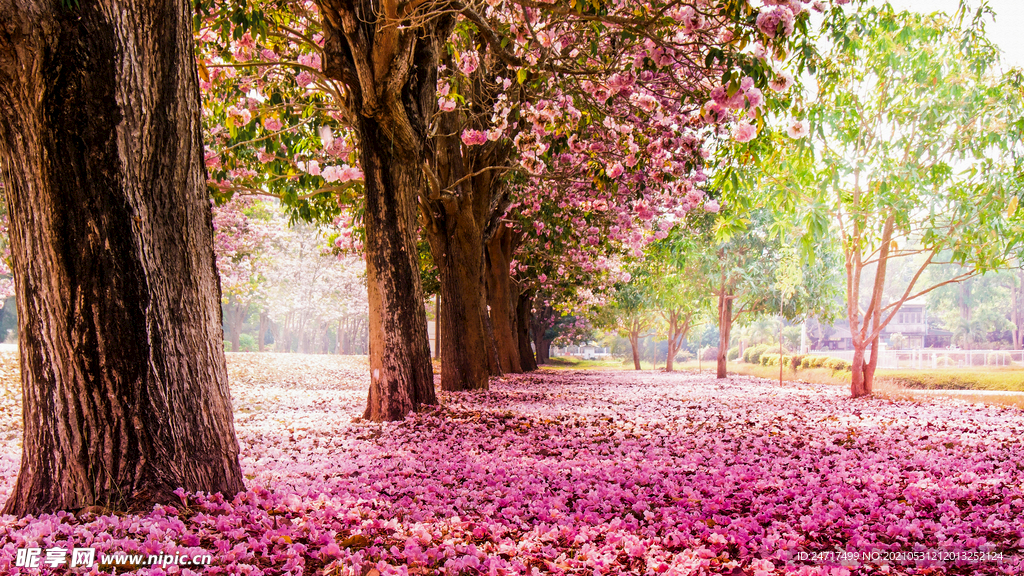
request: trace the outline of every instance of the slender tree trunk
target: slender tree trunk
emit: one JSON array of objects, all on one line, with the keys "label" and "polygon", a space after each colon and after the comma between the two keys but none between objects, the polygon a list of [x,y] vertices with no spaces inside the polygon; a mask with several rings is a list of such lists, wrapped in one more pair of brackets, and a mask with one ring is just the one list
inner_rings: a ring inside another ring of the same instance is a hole
[{"label": "slender tree trunk", "polygon": [[854,351],[851,369],[851,393],[854,398],[871,394],[869,377],[867,373],[867,364],[865,361],[866,343],[854,343]]},{"label": "slender tree trunk", "polygon": [[635,370],[641,370],[639,347],[639,332],[634,330],[629,333],[629,340],[631,345],[632,355]]},{"label": "slender tree trunk", "polygon": [[258,342],[258,351],[262,353],[265,351],[265,342],[267,330],[269,322],[269,314],[265,311],[260,311],[259,319]]},{"label": "slender tree trunk", "polygon": [[439,290],[435,297],[435,320],[434,343],[434,358],[440,358],[440,329],[441,307],[440,292]]},{"label": "slender tree trunk", "polygon": [[243,489],[224,358],[218,277],[214,265],[211,211],[204,180],[199,94],[193,54],[192,17],[188,2],[151,3],[94,1],[63,9],[58,2],[26,2],[0,2],[0,169],[11,219],[10,236],[19,315],[23,416],[23,454],[19,476],[3,511],[18,516],[79,509],[94,505],[123,510],[149,510],[155,502],[176,502],[175,489],[233,494]]},{"label": "slender tree trunk", "polygon": [[519,353],[518,333],[516,327],[516,313],[511,290],[512,281],[509,273],[512,252],[513,236],[511,228],[502,224],[487,243],[487,275],[488,301],[500,368],[504,372],[519,373],[523,371]]},{"label": "slender tree trunk", "polygon": [[669,313],[668,324],[667,352],[665,372],[672,372],[674,365],[674,356],[677,351],[674,349],[675,345],[676,324],[678,320],[677,313],[673,311]]},{"label": "slender tree trunk", "polygon": [[517,341],[518,341],[520,364],[524,371],[534,371],[538,369],[536,358],[530,344],[529,330],[532,323],[532,314],[533,296],[528,290],[519,294],[517,299],[516,314],[517,318],[516,327],[518,334]]},{"label": "slender tree trunk", "polygon": [[719,291],[718,313],[719,321],[720,338],[717,359],[717,378],[722,379],[727,377],[727,359],[728,349],[733,321],[733,310],[732,312],[733,299],[728,295],[723,281]]}]

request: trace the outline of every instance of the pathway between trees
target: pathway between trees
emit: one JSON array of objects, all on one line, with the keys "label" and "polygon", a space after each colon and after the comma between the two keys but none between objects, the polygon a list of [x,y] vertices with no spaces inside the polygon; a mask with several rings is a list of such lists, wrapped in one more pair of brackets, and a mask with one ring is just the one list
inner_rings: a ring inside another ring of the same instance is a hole
[{"label": "pathway between trees", "polygon": [[[921,574],[893,555],[931,554],[925,565],[960,554],[962,561],[941,563],[941,574],[1004,574],[1024,571],[1024,462],[1024,412],[939,399],[925,403],[848,398],[845,389],[735,377],[719,382],[709,375],[586,371],[545,372],[492,380],[490,392],[441,394],[445,407],[384,425],[360,421],[368,383],[364,358],[241,354],[229,356],[237,428],[248,490],[233,501],[183,494],[181,506],[159,508],[145,517],[84,515],[21,520],[5,516],[0,534],[0,573],[13,573],[17,547],[95,546],[101,554],[133,549],[156,553],[209,550],[214,566],[250,565],[254,574],[443,574],[528,574],[534,569],[553,574],[875,574],[862,562],[864,554],[891,561],[890,574]],[[15,479],[20,452],[16,401],[4,394],[0,416],[0,498],[6,498]]]}]

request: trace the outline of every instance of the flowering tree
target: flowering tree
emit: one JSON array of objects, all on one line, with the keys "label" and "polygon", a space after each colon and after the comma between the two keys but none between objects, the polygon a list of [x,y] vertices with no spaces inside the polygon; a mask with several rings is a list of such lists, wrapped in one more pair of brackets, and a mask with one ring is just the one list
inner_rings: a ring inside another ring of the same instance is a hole
[{"label": "flowering tree", "polygon": [[[272,244],[280,233],[282,218],[274,218],[273,209],[262,202],[239,196],[214,209],[214,247],[218,272],[221,280],[222,302],[224,306],[226,334],[234,352],[239,351],[239,337],[242,324],[248,316],[252,306],[261,304],[265,299],[266,270],[270,262]],[[264,315],[261,313],[261,328],[265,322]],[[262,351],[262,338],[259,343]]]},{"label": "flowering tree", "polygon": [[[700,205],[701,143],[719,125],[737,121],[735,137],[751,139],[765,99],[759,87],[788,84],[787,75],[770,67],[766,55],[785,56],[793,32],[806,27],[807,18],[801,2],[769,6],[759,11],[744,2],[720,6],[652,2],[641,6],[585,5],[566,7],[510,1],[452,6],[427,2],[400,8],[387,3],[297,2],[284,12],[275,4],[253,3],[221,20],[235,41],[207,66],[227,71],[239,66],[267,72],[256,80],[236,82],[249,107],[220,106],[218,115],[229,119],[224,146],[210,156],[232,189],[237,179],[257,178],[256,192],[281,184],[290,199],[329,201],[340,167],[328,174],[319,161],[305,159],[340,138],[315,139],[330,118],[354,129],[343,140],[355,144],[364,173],[366,207],[362,215],[370,261],[371,309],[378,310],[380,331],[396,337],[375,348],[390,357],[376,362],[371,405],[395,390],[397,406],[370,410],[376,414],[404,414],[425,392],[429,368],[419,369],[421,313],[401,303],[421,301],[412,263],[415,213],[419,207],[449,298],[442,322],[464,322],[441,332],[459,335],[465,345],[451,347],[442,379],[449,386],[486,386],[486,373],[478,359],[488,359],[483,292],[483,243],[493,235],[504,204],[506,180],[497,176],[515,164],[533,184],[522,189],[573,191],[555,203],[569,206],[590,187],[621,202],[605,202],[630,214],[656,214],[664,202],[676,209]],[[293,69],[298,90],[261,92],[268,73]],[[263,150],[248,154],[234,140],[240,126],[254,129]],[[274,176],[260,180],[256,169],[238,167],[239,160],[274,164]],[[296,124],[296,139],[280,137],[280,117]],[[397,172],[387,177],[369,174],[371,168]],[[300,196],[294,188],[303,184],[315,189]],[[499,303],[516,299],[511,294],[491,298]],[[562,179],[559,187],[544,183],[554,177]],[[357,14],[374,14],[375,21],[362,20]]]}]

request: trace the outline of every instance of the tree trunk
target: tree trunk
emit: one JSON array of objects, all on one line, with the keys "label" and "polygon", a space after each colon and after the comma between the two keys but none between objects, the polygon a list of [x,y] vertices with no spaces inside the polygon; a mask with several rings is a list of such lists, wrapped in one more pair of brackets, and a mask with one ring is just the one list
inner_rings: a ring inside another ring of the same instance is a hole
[{"label": "tree trunk", "polygon": [[265,342],[267,330],[269,322],[269,314],[265,311],[260,311],[259,319],[258,342],[258,351],[262,353],[265,351]]},{"label": "tree trunk", "polygon": [[441,342],[441,389],[448,391],[487,389],[491,368],[487,357],[493,356],[485,325],[484,315],[486,310],[482,292],[484,255],[481,234],[468,214],[456,212],[444,214],[435,214],[433,231],[428,227],[428,237],[434,262],[438,268],[442,299],[441,330],[446,336]]},{"label": "tree trunk", "polygon": [[868,395],[871,393],[869,377],[868,377],[865,360],[866,345],[855,343],[851,371],[851,393],[854,398]]},{"label": "tree trunk", "polygon": [[549,362],[549,353],[550,345],[553,339],[546,336],[547,331],[554,316],[555,312],[551,306],[545,305],[532,316],[531,323],[531,329],[533,333],[534,343],[536,350],[537,363],[541,365]]},{"label": "tree trunk", "polygon": [[214,262],[211,210],[204,180],[199,93],[194,63],[191,9],[187,2],[140,3],[93,1],[62,10],[58,3],[0,2],[0,168],[11,218],[10,235],[19,317],[24,436],[21,472],[3,512],[19,516],[96,506],[142,512],[158,502],[176,502],[175,489],[233,494],[243,489],[223,349],[219,284]]},{"label": "tree trunk", "polygon": [[248,307],[237,303],[232,296],[226,306],[227,310],[227,319],[228,335],[232,348],[232,352],[240,352],[240,334],[246,315],[247,317]]},{"label": "tree trunk", "polygon": [[511,289],[512,281],[509,273],[512,252],[513,236],[511,228],[502,224],[487,243],[487,274],[488,302],[493,327],[499,365],[503,372],[512,373],[522,373],[523,369],[521,362],[516,324],[516,312]]},{"label": "tree trunk", "polygon": [[357,135],[364,178],[366,254],[369,309],[369,342],[371,382],[365,417],[375,421],[401,419],[424,404],[436,404],[436,399],[419,268],[416,221],[421,197],[427,193],[424,171],[429,124],[437,111],[437,72],[442,46],[455,25],[454,13],[442,13],[409,27],[406,15],[400,16],[394,3],[383,5],[373,0],[318,0],[323,36],[323,73],[347,86],[345,106]]},{"label": "tree trunk", "polygon": [[639,351],[639,331],[631,331],[629,334],[629,340],[631,345],[633,362],[635,370],[641,370],[640,356]]},{"label": "tree trunk", "polygon": [[720,287],[719,296],[718,311],[720,338],[717,359],[717,378],[722,379],[727,378],[727,359],[728,349],[733,321],[733,312],[732,310],[733,300],[727,293],[724,285]]},{"label": "tree trunk", "polygon": [[534,371],[538,369],[536,358],[530,344],[529,330],[532,323],[532,313],[533,295],[528,291],[519,294],[517,299],[516,314],[516,329],[518,333],[517,341],[518,341],[520,364],[524,371]]},{"label": "tree trunk", "polygon": [[439,290],[435,296],[435,320],[434,343],[434,358],[440,358],[440,317],[441,315],[440,292]]},{"label": "tree trunk", "polygon": [[415,198],[420,189],[421,172],[401,152],[390,148],[389,130],[374,118],[359,117],[360,153],[364,176],[366,210],[364,218],[367,256],[367,277],[369,308],[371,385],[364,417],[373,421],[400,420],[424,404],[437,404],[436,400],[419,269],[415,232]]}]

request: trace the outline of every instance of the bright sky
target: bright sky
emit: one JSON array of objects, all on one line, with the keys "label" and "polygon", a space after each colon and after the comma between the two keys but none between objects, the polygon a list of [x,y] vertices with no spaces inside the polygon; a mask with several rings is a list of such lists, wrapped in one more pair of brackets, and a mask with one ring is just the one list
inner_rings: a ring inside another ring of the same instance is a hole
[{"label": "bright sky", "polygon": [[[995,20],[986,26],[987,37],[1003,50],[1002,60],[1004,65],[1024,68],[1024,0],[989,0],[989,4],[995,13]],[[959,5],[958,0],[888,0],[894,8],[927,13],[935,11],[941,11],[953,14]],[[967,0],[974,9],[980,4],[980,0]],[[877,4],[882,4],[884,0],[872,0]]]}]

